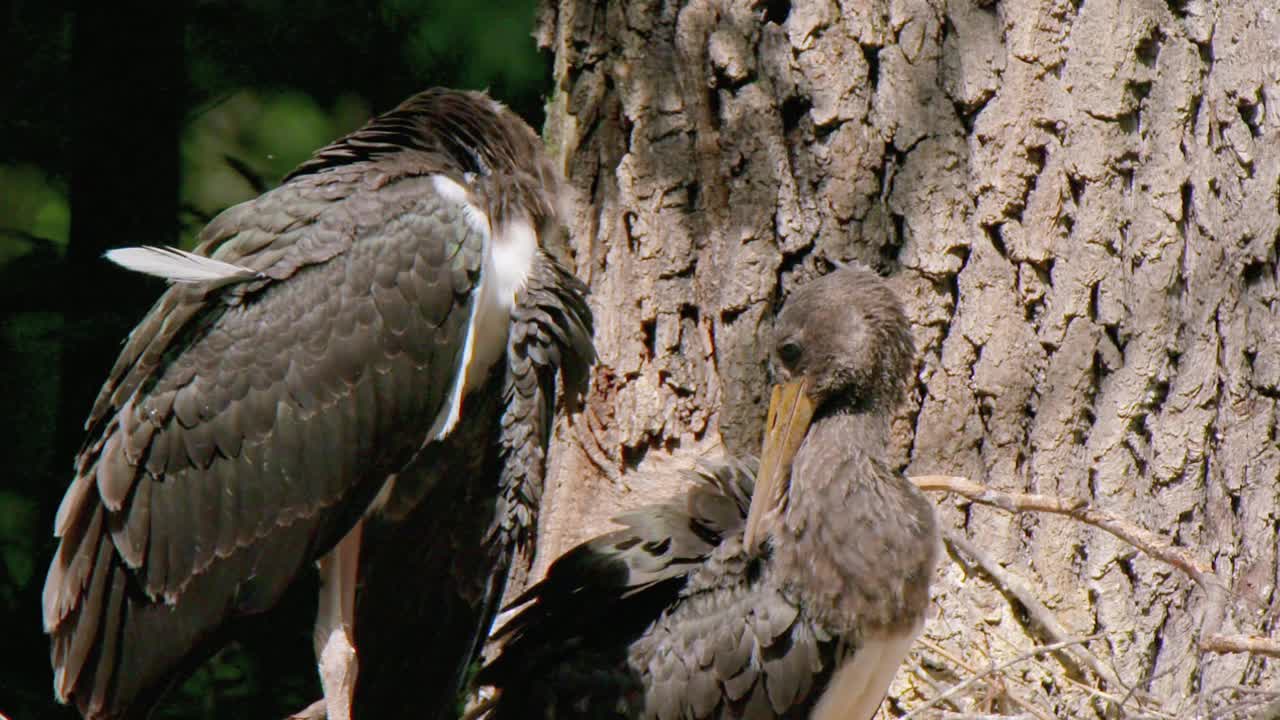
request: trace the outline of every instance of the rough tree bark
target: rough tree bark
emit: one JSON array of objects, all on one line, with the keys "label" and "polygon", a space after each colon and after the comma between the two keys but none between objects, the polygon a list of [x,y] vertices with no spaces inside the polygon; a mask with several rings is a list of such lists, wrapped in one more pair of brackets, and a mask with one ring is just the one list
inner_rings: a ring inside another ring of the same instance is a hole
[{"label": "rough tree bark", "polygon": [[[896,420],[893,459],[906,473],[958,475],[999,490],[1074,498],[1166,537],[1212,571],[1220,592],[1207,593],[1176,568],[1073,516],[1008,511],[932,492],[951,541],[935,587],[936,614],[882,714],[895,717],[995,664],[1023,658],[924,713],[983,712],[1045,717],[1230,716],[1228,705],[1256,697],[1238,687],[1275,689],[1280,663],[1257,655],[1206,652],[1199,642],[1215,632],[1267,637],[1276,625],[1280,455],[1275,434],[1280,365],[1277,255],[1280,157],[1280,14],[1272,0],[1063,0],[631,1],[563,0],[544,6],[537,35],[557,60],[546,136],[561,157],[577,203],[568,251],[592,291],[600,362],[585,412],[558,428],[535,573],[619,510],[670,492],[646,471],[701,453],[758,451],[766,394],[765,343],[779,299],[838,260],[863,262],[889,274],[908,307],[920,356],[917,389]],[[1035,648],[1073,640],[1050,653]]]}]

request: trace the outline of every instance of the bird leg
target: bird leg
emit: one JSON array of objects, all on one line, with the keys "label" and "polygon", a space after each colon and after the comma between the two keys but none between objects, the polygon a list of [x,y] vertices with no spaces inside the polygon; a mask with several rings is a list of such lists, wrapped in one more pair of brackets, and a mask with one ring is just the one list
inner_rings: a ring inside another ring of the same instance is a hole
[{"label": "bird leg", "polygon": [[285,720],[327,720],[327,713],[325,700],[321,699],[313,703],[306,708],[295,713],[289,716]]},{"label": "bird leg", "polygon": [[353,641],[356,578],[363,526],[363,519],[327,554],[318,561],[321,587],[314,642],[328,720],[350,720],[351,708],[358,669],[358,660]]}]

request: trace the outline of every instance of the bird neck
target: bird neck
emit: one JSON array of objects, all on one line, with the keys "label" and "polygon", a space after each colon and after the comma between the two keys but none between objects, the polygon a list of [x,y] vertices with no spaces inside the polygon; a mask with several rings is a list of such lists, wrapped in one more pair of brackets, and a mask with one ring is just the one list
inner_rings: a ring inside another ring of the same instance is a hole
[{"label": "bird neck", "polygon": [[829,402],[819,409],[808,431],[805,444],[823,445],[854,446],[872,451],[877,455],[884,455],[890,435],[890,419],[889,414],[862,403],[833,404]]},{"label": "bird neck", "polygon": [[809,512],[824,514],[823,509],[832,507],[833,500],[843,506],[846,496],[865,491],[860,487],[879,478],[867,468],[874,463],[883,463],[889,440],[889,420],[886,414],[843,410],[830,413],[825,407],[813,421],[794,459],[788,492],[788,513]]},{"label": "bird neck", "polygon": [[862,627],[891,628],[918,621],[926,603],[928,582],[936,556],[936,525],[930,504],[909,481],[889,467],[885,459],[889,440],[889,418],[883,413],[844,412],[820,416],[813,424],[793,463],[787,502],[773,552],[781,580],[807,597],[807,605],[833,628],[854,623]]}]

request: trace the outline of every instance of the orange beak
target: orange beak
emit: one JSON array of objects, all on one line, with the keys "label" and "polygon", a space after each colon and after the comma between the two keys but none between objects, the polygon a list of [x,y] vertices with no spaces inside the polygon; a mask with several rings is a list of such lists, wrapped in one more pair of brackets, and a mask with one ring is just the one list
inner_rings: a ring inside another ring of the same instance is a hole
[{"label": "orange beak", "polygon": [[807,394],[805,382],[801,379],[774,386],[767,418],[762,455],[745,527],[744,544],[749,553],[754,553],[764,541],[765,519],[775,517],[785,509],[793,460],[805,437],[815,408]]}]

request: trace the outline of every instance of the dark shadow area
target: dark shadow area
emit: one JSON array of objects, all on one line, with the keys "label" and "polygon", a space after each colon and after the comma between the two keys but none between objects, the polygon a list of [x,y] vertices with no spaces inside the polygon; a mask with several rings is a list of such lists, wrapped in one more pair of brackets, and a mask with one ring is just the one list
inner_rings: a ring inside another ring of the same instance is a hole
[{"label": "dark shadow area", "polygon": [[[486,89],[540,129],[544,94],[550,89],[550,57],[537,52],[532,37],[535,0],[502,0],[474,8],[451,2],[406,3],[395,0],[361,4],[322,0],[301,6],[283,0],[104,4],[16,0],[0,5],[0,65],[10,70],[0,88],[0,321],[0,374],[8,391],[0,410],[6,478],[0,485],[0,639],[0,713],[13,720],[77,717],[54,702],[48,642],[41,626],[40,594],[55,544],[51,521],[65,490],[90,406],[129,330],[164,288],[162,283],[118,270],[102,259],[104,250],[124,245],[191,243],[202,225],[224,208],[272,186],[306,154],[420,90],[433,85]],[[250,633],[203,665],[157,714],[157,718],[280,718],[319,696],[310,642],[317,594],[314,579],[291,590],[280,607],[255,621]]]}]

